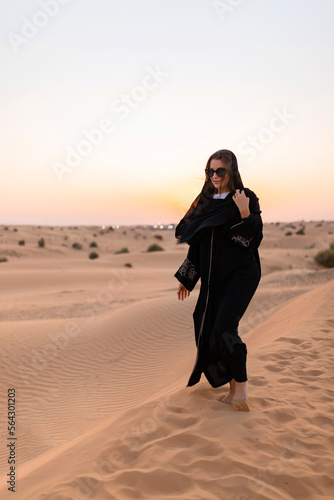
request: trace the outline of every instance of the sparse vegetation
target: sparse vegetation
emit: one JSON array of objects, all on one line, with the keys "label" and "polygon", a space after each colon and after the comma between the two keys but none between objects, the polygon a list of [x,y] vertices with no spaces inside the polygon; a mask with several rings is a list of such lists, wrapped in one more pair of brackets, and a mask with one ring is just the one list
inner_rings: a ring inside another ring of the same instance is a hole
[{"label": "sparse vegetation", "polygon": [[304,226],[296,232],[296,235],[305,235],[305,226]]},{"label": "sparse vegetation", "polygon": [[19,240],[18,243],[20,246],[24,246],[25,244],[25,240]]},{"label": "sparse vegetation", "polygon": [[19,230],[16,228],[14,228],[13,231],[16,232]]},{"label": "sparse vegetation", "polygon": [[94,252],[91,252],[89,255],[89,259],[97,259],[99,257],[98,253]]},{"label": "sparse vegetation", "polygon": [[38,245],[40,248],[44,248],[45,246],[45,242],[44,238],[40,238],[38,241]]},{"label": "sparse vegetation", "polygon": [[131,263],[125,263],[124,265],[125,267],[129,267],[129,268],[133,267]]},{"label": "sparse vegetation", "polygon": [[9,260],[6,258],[0,258],[0,262],[6,262]]},{"label": "sparse vegetation", "polygon": [[334,243],[332,243],[328,249],[321,251],[318,252],[314,257],[317,263],[324,266],[325,267],[330,268],[334,267]]},{"label": "sparse vegetation", "polygon": [[93,241],[93,242],[90,243],[89,247],[92,248],[97,248],[98,246],[98,244],[97,243]]},{"label": "sparse vegetation", "polygon": [[129,253],[129,251],[127,247],[124,247],[120,250],[115,252],[115,254]]},{"label": "sparse vegetation", "polygon": [[155,237],[153,238],[159,239],[157,240],[162,240],[163,238],[163,236],[158,234],[157,234],[153,236]]},{"label": "sparse vegetation", "polygon": [[291,236],[293,233],[291,231],[287,231],[289,232],[285,233],[285,236]]},{"label": "sparse vegetation", "polygon": [[160,245],[156,244],[153,244],[149,246],[147,252],[159,251],[163,251],[164,250]]},{"label": "sparse vegetation", "polygon": [[83,249],[82,248],[82,244],[81,244],[77,242],[76,242],[72,244],[72,248],[79,250]]}]

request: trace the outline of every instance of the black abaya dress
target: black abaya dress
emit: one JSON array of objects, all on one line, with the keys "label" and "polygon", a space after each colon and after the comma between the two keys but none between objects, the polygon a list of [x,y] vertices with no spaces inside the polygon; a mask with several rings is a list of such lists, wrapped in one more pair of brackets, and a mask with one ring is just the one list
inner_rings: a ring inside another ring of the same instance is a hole
[{"label": "black abaya dress", "polygon": [[224,204],[229,205],[228,220],[225,224],[204,226],[196,235],[196,240],[190,242],[187,257],[174,275],[184,286],[187,290],[192,291],[199,279],[201,279],[200,291],[193,315],[195,338],[197,349],[197,357],[187,385],[192,386],[199,382],[203,372],[211,386],[218,387],[234,379],[239,383],[247,380],[246,362],[247,348],[238,333],[238,325],[256,290],[261,276],[261,267],[257,249],[262,239],[262,223],[257,195],[246,188],[245,193],[250,199],[250,216],[242,220],[238,209],[231,199],[231,193],[224,199],[212,199],[209,205],[224,210]]}]

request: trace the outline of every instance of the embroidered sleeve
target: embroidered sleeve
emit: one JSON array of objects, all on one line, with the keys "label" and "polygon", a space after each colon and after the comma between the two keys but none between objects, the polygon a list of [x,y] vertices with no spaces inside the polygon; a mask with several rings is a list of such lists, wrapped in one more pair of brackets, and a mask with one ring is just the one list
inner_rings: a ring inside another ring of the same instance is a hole
[{"label": "embroidered sleeve", "polygon": [[231,237],[232,241],[236,241],[235,242],[240,244],[245,247],[249,247],[250,243],[251,242],[253,238],[246,238],[238,234],[236,235],[234,235]]},{"label": "embroidered sleeve", "polygon": [[183,285],[188,291],[192,291],[200,277],[199,269],[196,267],[197,253],[194,245],[190,245],[187,256],[177,271],[174,275]]},{"label": "embroidered sleeve", "polygon": [[261,217],[261,211],[259,205],[257,196],[252,191],[248,190],[249,195],[250,199],[250,215],[231,227],[229,233],[231,240],[240,245],[247,247],[258,248],[260,244],[263,237],[263,225]]},{"label": "embroidered sleeve", "polygon": [[193,263],[187,258],[186,258],[178,270],[180,274],[186,278],[188,278],[191,280],[192,280],[196,279],[197,274],[198,274]]}]

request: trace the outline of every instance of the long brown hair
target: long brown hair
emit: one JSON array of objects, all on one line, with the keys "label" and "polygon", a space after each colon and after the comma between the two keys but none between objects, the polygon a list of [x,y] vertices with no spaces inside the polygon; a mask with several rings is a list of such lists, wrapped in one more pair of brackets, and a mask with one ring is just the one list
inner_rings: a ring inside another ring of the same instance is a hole
[{"label": "long brown hair", "polygon": [[[233,194],[235,193],[236,189],[242,189],[243,185],[238,168],[237,160],[235,154],[228,150],[224,149],[223,150],[219,150],[212,154],[209,158],[206,165],[206,169],[210,168],[210,164],[212,159],[217,159],[222,161],[229,175],[229,178],[227,186],[228,190]],[[213,185],[209,176],[205,172],[205,184],[207,184],[207,191],[213,195],[218,192],[218,189]]]}]

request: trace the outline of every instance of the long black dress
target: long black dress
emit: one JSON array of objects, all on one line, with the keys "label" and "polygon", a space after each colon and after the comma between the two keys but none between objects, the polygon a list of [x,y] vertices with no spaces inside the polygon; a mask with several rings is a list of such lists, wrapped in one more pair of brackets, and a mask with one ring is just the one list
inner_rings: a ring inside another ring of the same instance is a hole
[{"label": "long black dress", "polygon": [[227,383],[234,378],[238,382],[247,381],[246,363],[247,349],[245,344],[238,335],[239,322],[255,292],[261,277],[261,267],[257,249],[262,239],[262,223],[258,199],[254,192],[245,187],[245,193],[250,199],[250,216],[242,220],[239,210],[233,201],[231,192],[225,199],[211,199],[208,206],[219,215],[225,211],[226,215],[223,225],[219,223],[219,217],[205,219],[195,237],[190,239],[187,257],[174,275],[184,286],[187,290],[192,291],[200,277],[201,280],[200,291],[193,316],[197,355],[194,367],[187,385],[192,386],[199,382],[203,371],[212,387],[218,387]]}]

